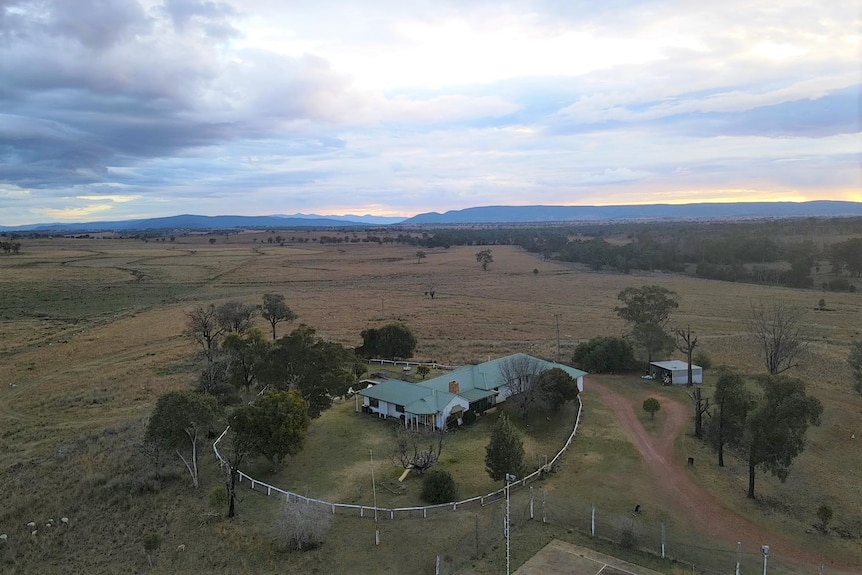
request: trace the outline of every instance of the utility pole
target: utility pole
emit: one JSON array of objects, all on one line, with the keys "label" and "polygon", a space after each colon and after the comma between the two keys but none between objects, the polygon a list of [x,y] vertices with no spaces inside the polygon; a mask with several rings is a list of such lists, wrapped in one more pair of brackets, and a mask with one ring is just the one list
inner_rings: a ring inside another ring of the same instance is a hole
[{"label": "utility pole", "polygon": [[505,476],[506,484],[506,507],[504,531],[506,540],[506,575],[510,575],[511,571],[510,570],[510,483],[517,479],[515,476],[507,473]]},{"label": "utility pole", "polygon": [[378,513],[376,493],[376,486],[374,473],[373,460],[373,450],[369,449],[370,458],[371,466],[372,486],[373,494],[374,514],[375,528],[375,545],[379,546],[380,539],[379,532],[378,517]]}]

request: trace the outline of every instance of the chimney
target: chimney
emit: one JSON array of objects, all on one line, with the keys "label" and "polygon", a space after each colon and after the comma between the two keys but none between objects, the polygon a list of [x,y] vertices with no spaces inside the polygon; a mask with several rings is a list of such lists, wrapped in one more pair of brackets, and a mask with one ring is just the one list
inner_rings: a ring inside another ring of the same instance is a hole
[{"label": "chimney", "polygon": [[460,389],[459,384],[458,382],[453,380],[449,382],[449,392],[453,394],[457,395],[460,393]]}]

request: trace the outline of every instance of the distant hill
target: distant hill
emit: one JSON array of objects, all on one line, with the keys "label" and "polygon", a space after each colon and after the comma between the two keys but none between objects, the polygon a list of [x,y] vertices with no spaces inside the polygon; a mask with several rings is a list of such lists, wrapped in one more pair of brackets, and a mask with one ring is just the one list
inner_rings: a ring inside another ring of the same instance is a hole
[{"label": "distant hill", "polygon": [[404,217],[393,217],[375,216],[367,214],[365,215],[354,215],[350,214],[342,216],[336,215],[327,215],[305,214],[300,213],[288,215],[278,215],[275,217],[310,219],[322,219],[333,220],[357,223],[375,225],[392,225],[402,223],[406,218]]},{"label": "distant hill", "polygon": [[6,227],[0,226],[1,231],[30,231],[51,232],[55,231],[86,232],[123,231],[164,229],[173,230],[243,229],[252,228],[262,229],[309,228],[339,228],[372,225],[367,223],[321,218],[274,216],[206,216],[186,214],[175,216],[134,220],[78,223],[56,223]]},{"label": "distant hill", "polygon": [[694,220],[717,219],[760,219],[765,218],[862,216],[862,203],[841,201],[811,201],[798,203],[792,202],[709,203],[672,205],[665,204],[605,206],[491,206],[470,208],[442,213],[432,212],[420,214],[404,221],[403,225],[520,223],[617,221],[622,220]]}]

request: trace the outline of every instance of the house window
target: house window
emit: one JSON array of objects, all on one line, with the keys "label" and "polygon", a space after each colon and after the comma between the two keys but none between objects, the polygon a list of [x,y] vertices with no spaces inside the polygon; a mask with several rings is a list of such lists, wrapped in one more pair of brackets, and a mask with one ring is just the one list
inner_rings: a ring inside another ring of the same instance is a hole
[{"label": "house window", "polygon": [[404,413],[404,406],[398,405],[396,405],[396,412],[400,413]]},{"label": "house window", "polygon": [[369,400],[369,404],[370,406],[375,408],[379,407],[379,403],[378,399],[372,398]]}]

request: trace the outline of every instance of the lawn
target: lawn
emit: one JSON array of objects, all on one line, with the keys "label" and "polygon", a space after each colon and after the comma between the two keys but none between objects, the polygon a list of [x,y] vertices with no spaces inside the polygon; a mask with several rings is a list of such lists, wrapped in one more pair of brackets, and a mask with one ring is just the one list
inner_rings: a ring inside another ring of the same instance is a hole
[{"label": "lawn", "polygon": [[[244,490],[236,521],[209,519],[208,491],[221,480],[209,454],[204,455],[203,489],[196,491],[178,466],[159,474],[140,450],[142,431],[156,398],[167,390],[188,388],[196,377],[195,346],[184,334],[184,312],[196,304],[238,299],[257,305],[265,292],[283,293],[300,319],[278,333],[306,322],[325,338],[358,346],[362,329],[395,320],[405,322],[419,338],[417,358],[457,364],[520,351],[553,358],[557,353],[555,315],[560,321],[560,358],[568,358],[577,342],[596,336],[624,334],[625,326],[612,311],[622,288],[656,283],[680,293],[681,304],[672,323],[692,326],[712,361],[755,373],[762,370],[743,333],[747,302],[776,297],[809,309],[805,331],[813,343],[797,371],[826,406],[823,424],[810,434],[807,451],[795,462],[786,484],[759,477],[759,502],[746,502],[738,461],[724,469],[698,464],[697,478],[745,514],[781,532],[804,535],[850,562],[862,531],[862,496],[856,473],[862,466],[859,424],[862,400],[851,393],[845,360],[849,343],[859,340],[860,296],[718,282],[661,274],[621,275],[588,272],[574,266],[539,259],[510,246],[493,246],[494,262],[486,272],[475,263],[475,248],[428,249],[420,264],[409,246],[365,244],[264,244],[262,234],[236,234],[211,246],[205,236],[179,237],[171,243],[100,239],[55,239],[24,242],[21,255],[0,256],[0,487],[7,496],[0,510],[0,533],[9,533],[10,542],[0,547],[0,572],[84,573],[145,571],[142,537],[153,530],[163,536],[155,572],[273,572],[287,568],[318,573],[344,572],[432,572],[437,552],[447,572],[500,572],[500,507],[383,524],[381,548],[373,546],[373,529],[366,519],[337,516],[325,548],[305,554],[284,554],[273,544],[273,525],[280,506],[275,499]],[[354,413],[350,401],[337,405],[313,424],[305,449],[274,477],[261,462],[251,466],[263,478],[301,493],[348,502],[370,503],[370,449],[379,478],[392,478],[400,473],[387,456],[390,430],[386,423]],[[553,503],[556,522],[583,521],[583,509],[592,505],[623,515],[635,501],[647,501],[654,487],[644,481],[637,453],[611,421],[609,411],[586,392],[581,433],[557,473],[537,485]],[[456,473],[461,498],[495,488],[484,472],[484,447],[493,415],[454,435],[439,465]],[[571,412],[562,413],[559,422],[535,415],[526,423],[513,418],[525,433],[528,461],[551,456],[570,429]],[[552,531],[527,524],[515,557],[522,562],[548,538]],[[807,533],[817,506],[825,502],[836,510],[832,534]],[[418,479],[411,477],[402,496],[379,492],[383,506],[417,503]],[[25,523],[69,516],[70,529],[29,535]],[[652,384],[632,378],[618,386],[627,393],[652,393]],[[662,426],[661,410],[653,423],[643,411],[638,416],[656,431]],[[517,513],[525,513],[527,492],[515,494]],[[822,296],[833,311],[813,311]],[[682,437],[680,450],[702,449]],[[685,517],[664,518],[684,529]],[[423,295],[433,286],[435,299]]]}]

